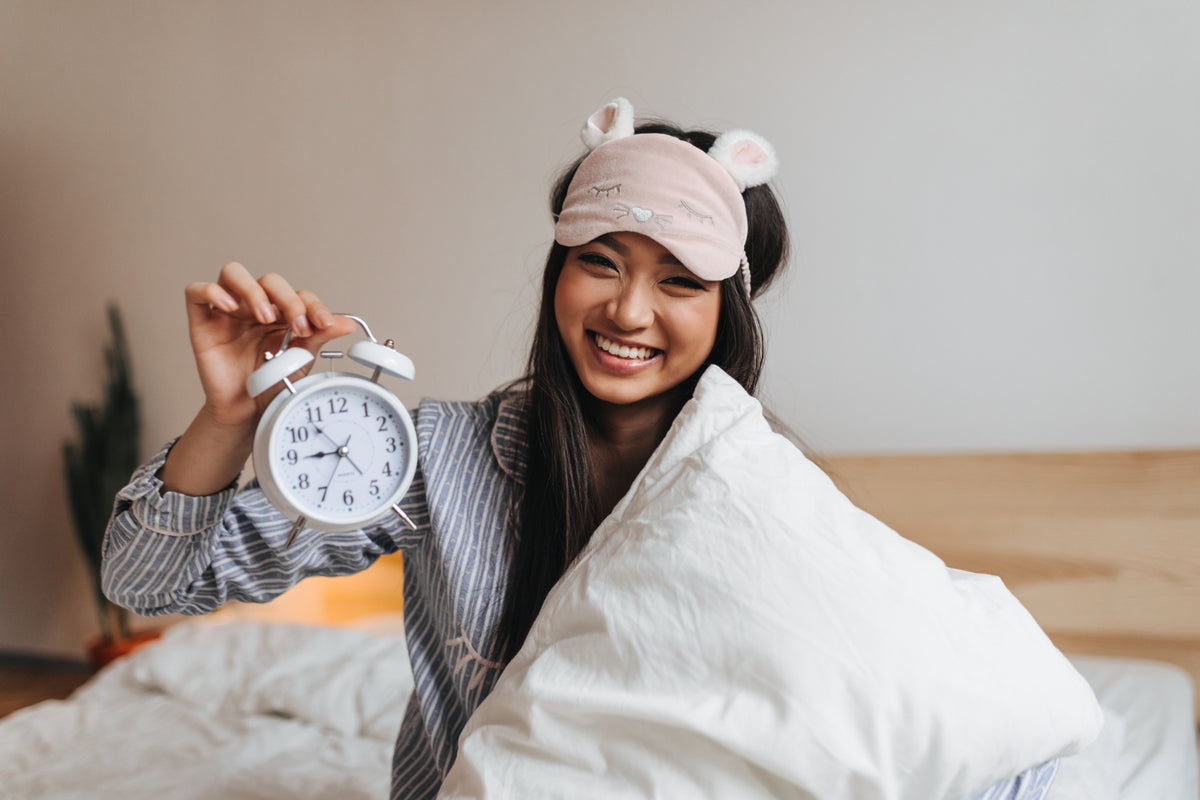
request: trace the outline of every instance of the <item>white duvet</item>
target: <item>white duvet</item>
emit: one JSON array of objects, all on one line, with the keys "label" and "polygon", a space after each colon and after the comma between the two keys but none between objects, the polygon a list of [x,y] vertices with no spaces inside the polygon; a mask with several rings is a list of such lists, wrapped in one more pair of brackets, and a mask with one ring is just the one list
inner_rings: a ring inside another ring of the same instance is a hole
[{"label": "white duvet", "polygon": [[633,486],[550,595],[522,649],[468,723],[442,797],[699,798],[857,800],[967,798],[1030,767],[1077,750],[1095,738],[1103,719],[1092,690],[997,578],[955,571],[851,504],[818,468],[766,424],[758,404],[722,371],[712,367]]},{"label": "white duvet", "polygon": [[75,800],[109,798],[124,800],[199,799],[336,798],[381,800],[389,795],[391,751],[413,683],[402,636],[377,637],[360,631],[305,626],[237,622],[225,624],[186,623],[170,629],[162,640],[112,665],[65,702],[51,701],[15,713],[0,722],[0,798]]}]

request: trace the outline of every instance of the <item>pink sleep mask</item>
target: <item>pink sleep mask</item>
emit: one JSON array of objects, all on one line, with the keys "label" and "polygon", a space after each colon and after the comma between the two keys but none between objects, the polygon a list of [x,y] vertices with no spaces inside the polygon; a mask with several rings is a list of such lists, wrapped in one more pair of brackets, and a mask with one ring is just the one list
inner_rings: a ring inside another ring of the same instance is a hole
[{"label": "pink sleep mask", "polygon": [[622,98],[597,111],[584,127],[583,140],[592,149],[573,177],[555,227],[555,240],[567,247],[583,245],[606,233],[625,231],[643,234],[663,245],[695,275],[706,280],[725,280],[741,270],[749,291],[749,270],[744,251],[748,224],[741,190],[768,181],[778,167],[771,145],[749,131],[730,131],[721,135],[707,153],[682,140],[665,134],[633,134],[632,107]]}]

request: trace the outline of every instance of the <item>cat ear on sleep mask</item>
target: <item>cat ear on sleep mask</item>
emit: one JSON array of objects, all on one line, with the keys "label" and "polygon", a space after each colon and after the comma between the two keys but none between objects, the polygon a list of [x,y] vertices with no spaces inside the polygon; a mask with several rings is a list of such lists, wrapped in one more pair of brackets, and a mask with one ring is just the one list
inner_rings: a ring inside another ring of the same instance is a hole
[{"label": "cat ear on sleep mask", "polygon": [[[778,160],[773,147],[759,135],[747,130],[739,129],[725,132],[718,137],[708,154],[729,172],[740,191],[765,183],[776,175],[778,168]],[[631,103],[622,96],[597,109],[586,121],[581,132],[581,139],[590,151],[608,142],[634,135],[634,113]]]}]

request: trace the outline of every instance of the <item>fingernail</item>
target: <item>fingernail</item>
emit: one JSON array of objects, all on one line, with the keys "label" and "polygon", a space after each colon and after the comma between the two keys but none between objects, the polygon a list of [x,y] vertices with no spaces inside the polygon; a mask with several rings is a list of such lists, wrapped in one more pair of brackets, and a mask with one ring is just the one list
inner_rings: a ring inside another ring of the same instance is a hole
[{"label": "fingernail", "polygon": [[312,335],[312,330],[307,319],[303,316],[296,319],[294,323],[294,329],[297,335],[306,337]]},{"label": "fingernail", "polygon": [[256,316],[259,321],[264,324],[269,324],[274,322],[276,318],[274,310],[269,302],[263,301],[256,306]]},{"label": "fingernail", "polygon": [[317,323],[320,328],[329,328],[334,322],[332,313],[327,311],[320,311],[317,315]]}]

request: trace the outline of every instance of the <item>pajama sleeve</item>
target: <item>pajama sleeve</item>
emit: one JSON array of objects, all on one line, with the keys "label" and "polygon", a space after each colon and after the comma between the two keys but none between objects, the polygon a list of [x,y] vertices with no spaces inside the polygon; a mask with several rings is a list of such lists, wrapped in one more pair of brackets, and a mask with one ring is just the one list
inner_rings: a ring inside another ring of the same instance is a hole
[{"label": "pajama sleeve", "polygon": [[392,516],[373,527],[342,533],[303,531],[290,548],[284,547],[292,523],[270,504],[254,480],[240,491],[232,487],[211,496],[195,497],[166,491],[158,476],[171,445],[167,446],[134,474],[129,485],[118,493],[103,545],[102,587],[109,600],[146,616],[173,613],[196,615],[215,610],[228,600],[263,603],[279,595],[307,576],[348,575],[367,568],[381,555],[414,545],[429,528],[423,476],[419,468],[401,506],[418,528],[413,532]]}]

